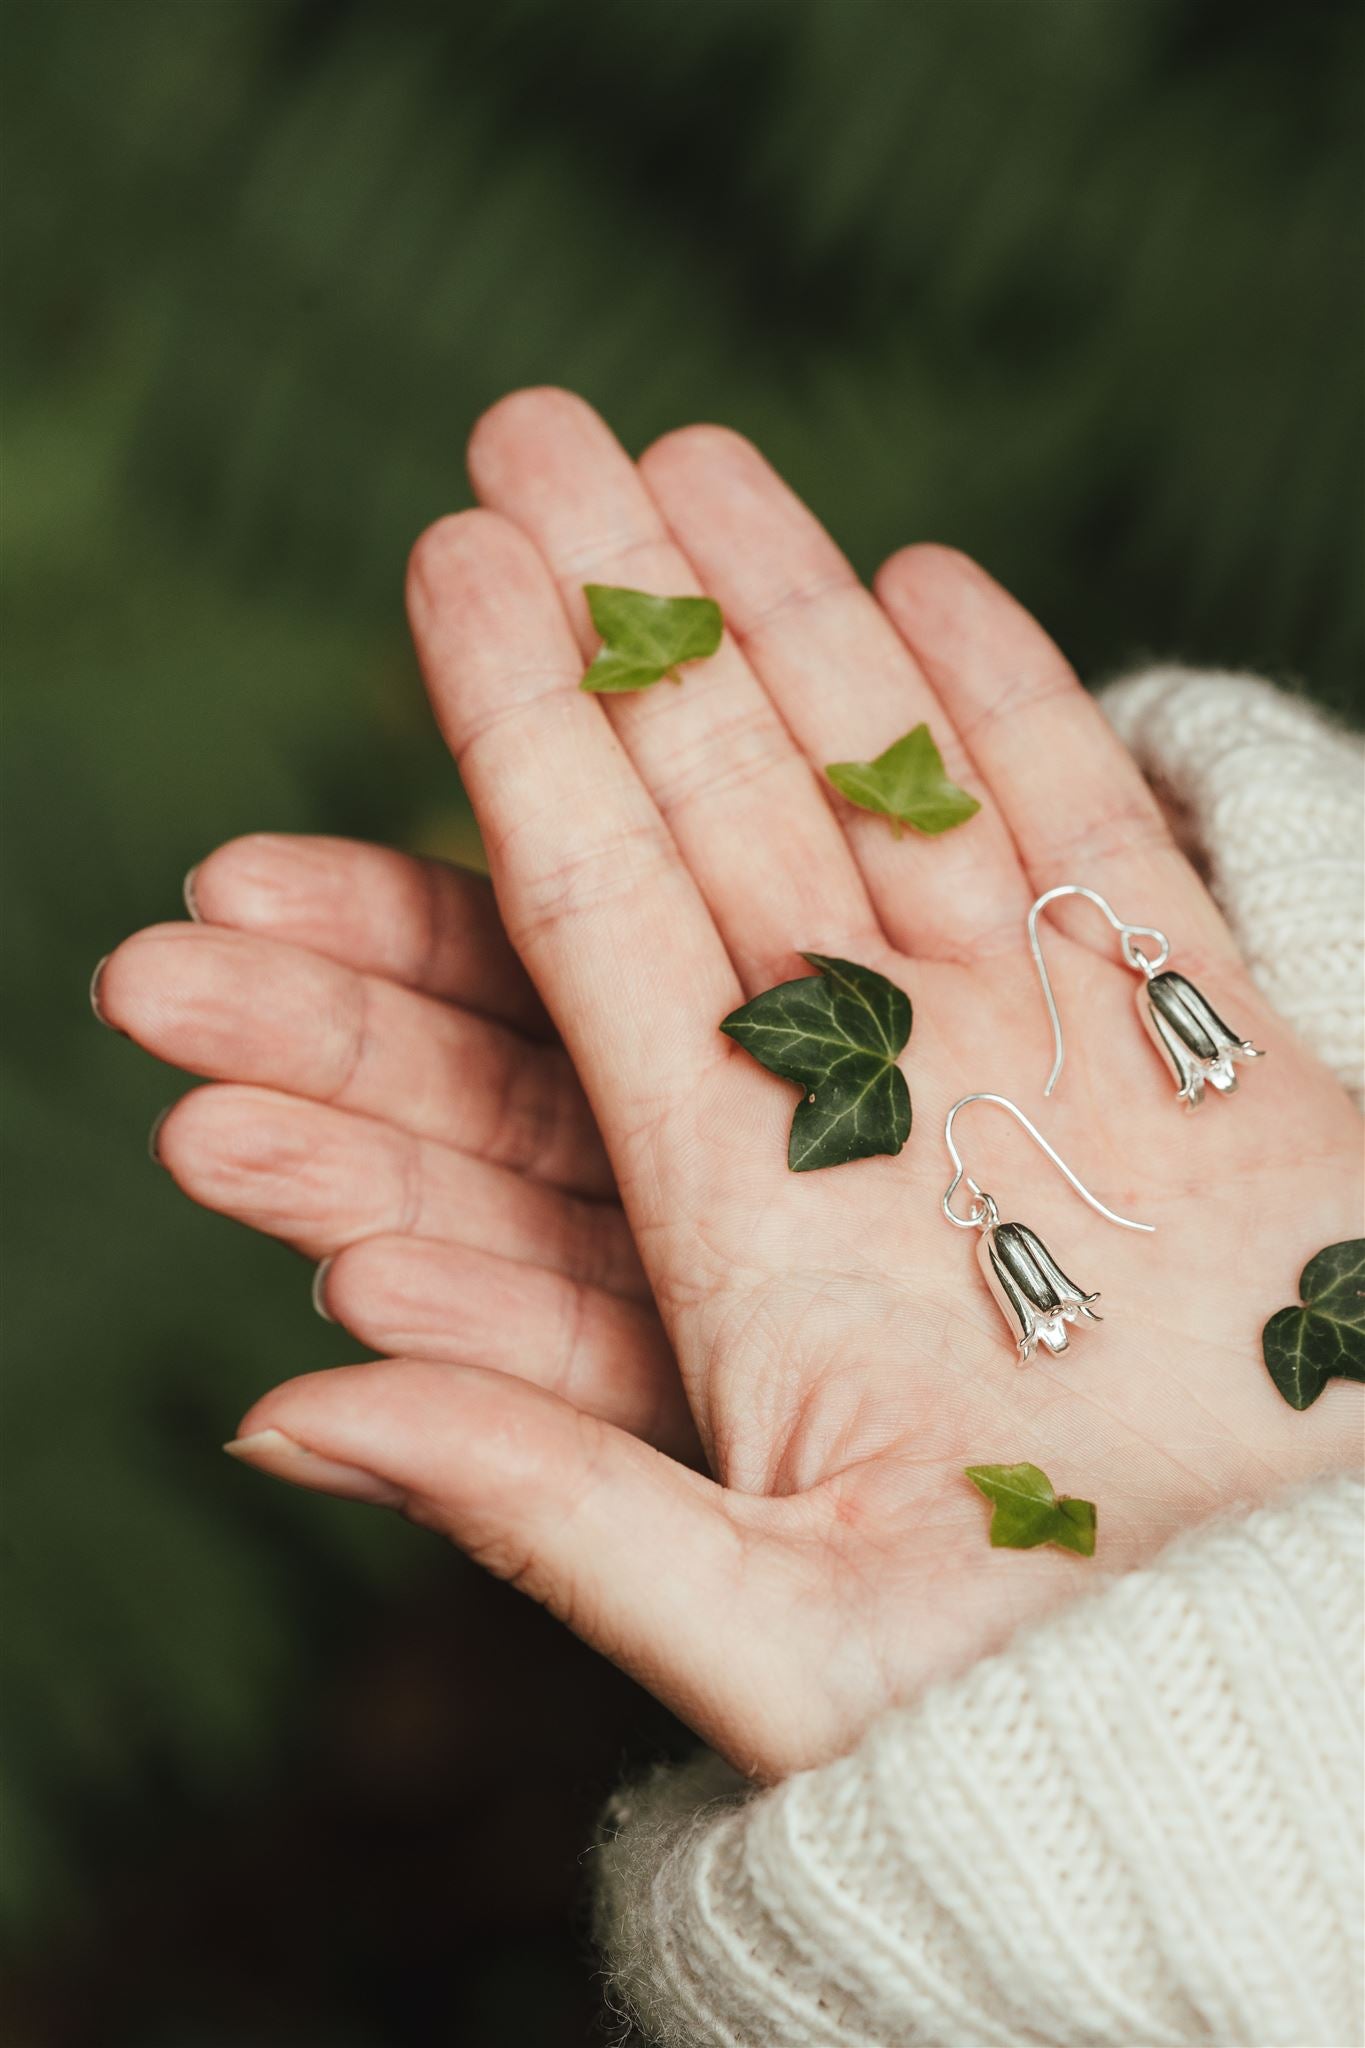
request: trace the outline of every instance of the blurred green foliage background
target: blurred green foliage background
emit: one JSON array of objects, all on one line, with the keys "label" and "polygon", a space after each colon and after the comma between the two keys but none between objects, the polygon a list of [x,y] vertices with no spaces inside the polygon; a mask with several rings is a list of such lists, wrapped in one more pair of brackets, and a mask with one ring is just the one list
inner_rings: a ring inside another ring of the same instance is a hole
[{"label": "blurred green foliage background", "polygon": [[278,1377],[355,1354],[312,1317],[299,1262],[189,1208],[143,1158],[143,1132],[180,1081],[92,1026],[83,995],[94,960],[136,924],[178,914],[178,877],[216,841],[253,827],[338,831],[469,853],[473,830],[422,703],[399,612],[404,552],[426,520],[467,500],[460,445],[477,411],[515,383],[554,380],[584,391],[634,446],[691,417],[721,418],[758,438],[866,572],[902,541],[933,536],[970,548],[1037,611],[1092,679],[1152,652],[1284,673],[1346,707],[1361,661],[1361,13],[1355,5],[1186,0],[565,0],[353,0],[3,0],[6,1225],[5,1561],[0,1887],[17,2040],[118,2046],[581,2041],[593,2001],[571,1916],[576,1845],[623,1749],[667,1738],[637,1697],[411,1531],[253,1479],[216,1453],[244,1404]]}]

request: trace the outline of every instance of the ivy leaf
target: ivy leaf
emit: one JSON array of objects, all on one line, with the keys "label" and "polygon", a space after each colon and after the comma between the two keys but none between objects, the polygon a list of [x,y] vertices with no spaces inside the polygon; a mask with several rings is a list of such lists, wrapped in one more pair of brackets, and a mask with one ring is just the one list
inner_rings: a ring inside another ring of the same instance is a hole
[{"label": "ivy leaf", "polygon": [[1285,1400],[1300,1412],[1314,1403],[1331,1377],[1365,1382],[1365,1238],[1330,1244],[1311,1259],[1300,1277],[1301,1306],[1284,1308],[1271,1318],[1262,1331],[1263,1355],[1272,1380]]},{"label": "ivy leaf", "polygon": [[581,688],[594,693],[621,693],[644,689],[666,677],[680,683],[678,664],[714,655],[721,642],[723,623],[720,608],[711,598],[691,596],[668,598],[624,588],[591,584],[583,587],[593,624],[604,643],[582,679]]},{"label": "ivy leaf", "polygon": [[1057,1495],[1045,1473],[1033,1464],[967,1467],[964,1474],[994,1506],[989,1539],[993,1547],[1030,1548],[1052,1543],[1087,1557],[1095,1552],[1097,1515],[1093,1502]]},{"label": "ivy leaf", "polygon": [[925,834],[937,835],[965,822],[981,808],[979,801],[953,783],[946,775],[942,758],[926,724],[922,722],[870,762],[846,762],[830,764],[825,771],[828,781],[856,806],[888,816],[898,837],[906,824]]},{"label": "ivy leaf", "polygon": [[787,1163],[792,1171],[810,1171],[873,1155],[899,1153],[909,1134],[912,1114],[908,1086],[895,1060],[911,1034],[912,1007],[905,993],[873,970],[838,958],[804,953],[819,974],[783,983],[757,996],[724,1019],[720,1027],[773,1073],[801,1084],[805,1092],[792,1120]]}]

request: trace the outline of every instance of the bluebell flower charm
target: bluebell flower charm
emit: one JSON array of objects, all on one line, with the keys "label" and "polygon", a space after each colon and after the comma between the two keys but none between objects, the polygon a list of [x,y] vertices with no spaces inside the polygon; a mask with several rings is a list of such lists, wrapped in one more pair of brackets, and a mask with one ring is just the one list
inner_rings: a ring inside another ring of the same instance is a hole
[{"label": "bluebell flower charm", "polygon": [[[1002,1223],[996,1200],[966,1171],[952,1131],[957,1115],[972,1104],[989,1104],[1004,1110],[1020,1125],[1078,1195],[1097,1214],[1118,1227],[1150,1234],[1154,1226],[1117,1214],[1090,1191],[1018,1107],[1007,1098],[994,1093],[978,1092],[960,1098],[947,1112],[944,1129],[945,1146],[956,1171],[940,1203],[946,1220],[957,1229],[978,1231],[977,1257],[982,1276],[1010,1331],[1017,1365],[1027,1365],[1039,1345],[1055,1357],[1069,1348],[1071,1328],[1104,1320],[1093,1309],[1100,1294],[1083,1290],[1062,1270],[1038,1235],[1022,1223]],[[954,1195],[964,1180],[973,1199],[965,1215],[953,1208]]]},{"label": "bluebell flower charm", "polygon": [[1248,1041],[1241,1039],[1216,1013],[1201,992],[1182,975],[1170,970],[1153,974],[1137,992],[1138,1014],[1178,1085],[1177,1096],[1190,1110],[1200,1106],[1207,1085],[1223,1095],[1237,1090],[1236,1061],[1258,1059],[1264,1055]]},{"label": "bluebell flower charm", "polygon": [[1038,932],[1038,917],[1055,899],[1080,897],[1097,907],[1117,934],[1124,963],[1144,976],[1137,995],[1137,1010],[1147,1033],[1177,1083],[1177,1100],[1192,1110],[1201,1105],[1207,1086],[1224,1095],[1237,1090],[1236,1062],[1264,1058],[1264,1053],[1230,1029],[1192,982],[1167,967],[1171,943],[1160,929],[1124,922],[1100,894],[1080,884],[1063,883],[1042,894],[1031,907],[1027,921],[1028,939],[1053,1031],[1054,1061],[1043,1092],[1050,1096],[1061,1074],[1065,1053],[1061,1022]]},{"label": "bluebell flower charm", "polygon": [[982,1228],[976,1253],[982,1274],[1016,1341],[1018,1365],[1027,1365],[1040,1342],[1054,1357],[1069,1348],[1068,1326],[1104,1320],[1093,1311],[1099,1293],[1086,1293],[1064,1273],[1041,1240],[1025,1224],[993,1222]]}]

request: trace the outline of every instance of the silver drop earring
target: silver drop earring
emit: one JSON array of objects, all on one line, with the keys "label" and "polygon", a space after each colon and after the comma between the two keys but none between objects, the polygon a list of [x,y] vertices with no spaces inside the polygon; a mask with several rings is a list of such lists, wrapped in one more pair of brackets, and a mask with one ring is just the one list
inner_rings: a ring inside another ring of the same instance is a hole
[{"label": "silver drop earring", "polygon": [[[956,1172],[941,1202],[946,1219],[957,1228],[979,1231],[977,1254],[982,1275],[1013,1336],[1019,1365],[1028,1364],[1039,1342],[1054,1356],[1068,1349],[1068,1326],[1104,1320],[1093,1311],[1099,1292],[1085,1292],[1065,1274],[1037,1235],[1025,1224],[1002,1222],[996,1202],[966,1171],[953,1137],[954,1118],[965,1106],[979,1102],[997,1105],[1015,1118],[1082,1199],[1101,1216],[1119,1227],[1151,1233],[1154,1226],[1119,1216],[1092,1195],[1018,1107],[1006,1097],[989,1093],[973,1093],[959,1099],[946,1114],[944,1140]],[[955,1214],[951,1200],[963,1179],[975,1200],[966,1217]]]},{"label": "silver drop earring", "polygon": [[[1154,928],[1124,922],[1099,893],[1081,885],[1062,884],[1044,893],[1033,903],[1027,919],[1029,941],[1053,1028],[1055,1057],[1043,1094],[1049,1097],[1061,1073],[1065,1055],[1062,1028],[1038,933],[1038,916],[1052,901],[1077,895],[1096,905],[1119,935],[1123,961],[1144,977],[1136,995],[1139,1018],[1177,1084],[1177,1098],[1189,1109],[1199,1108],[1207,1085],[1224,1095],[1237,1090],[1235,1062],[1265,1057],[1252,1043],[1238,1037],[1213,1009],[1201,992],[1182,975],[1166,968],[1171,948],[1165,935]],[[1154,957],[1149,957],[1136,942],[1141,939],[1153,941]]]}]

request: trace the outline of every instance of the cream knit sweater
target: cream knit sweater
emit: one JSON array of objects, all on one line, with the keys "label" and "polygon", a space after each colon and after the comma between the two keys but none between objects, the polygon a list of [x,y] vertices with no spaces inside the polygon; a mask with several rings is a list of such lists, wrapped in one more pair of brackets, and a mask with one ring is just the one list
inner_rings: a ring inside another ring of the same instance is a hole
[{"label": "cream knit sweater", "polygon": [[[1192,2042],[1239,2048],[1348,2048],[1362,2039],[1365,1730],[1362,1726],[1365,1492],[1357,1478],[1320,1482],[1245,1517],[1223,1519],[1173,1545],[1154,1563],[1020,1634],[1005,1652],[875,1722],[854,1754],[759,1795],[709,1755],[619,1793],[606,1814],[596,1858],[596,1924],[616,2008],[663,2048],[1011,2048],[1144,2048]],[[1365,786],[1361,745],[1307,706],[1254,679],[1165,668],[1114,685],[1103,699],[1112,720],[1178,818],[1264,989],[1359,1099],[1365,1077],[1360,1012],[1365,963]]]}]

